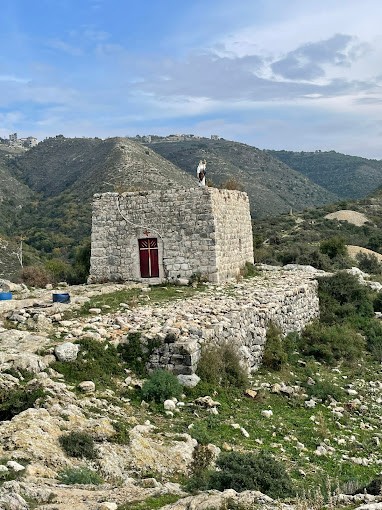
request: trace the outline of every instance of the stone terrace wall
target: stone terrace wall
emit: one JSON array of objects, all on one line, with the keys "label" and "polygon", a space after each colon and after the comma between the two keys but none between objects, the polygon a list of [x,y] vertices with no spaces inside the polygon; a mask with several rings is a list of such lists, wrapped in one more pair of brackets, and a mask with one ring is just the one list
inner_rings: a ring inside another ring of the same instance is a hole
[{"label": "stone terrace wall", "polygon": [[238,273],[238,269],[242,268],[246,262],[253,262],[254,257],[253,252],[253,241],[249,202],[247,194],[238,191],[234,191],[211,189],[211,202],[215,225],[216,249],[216,261],[219,279],[220,281],[224,281]]},{"label": "stone terrace wall", "polygon": [[[174,305],[171,310],[162,310],[159,315],[162,323],[157,336],[165,343],[150,357],[150,369],[165,368],[177,374],[192,374],[196,370],[202,346],[206,344],[217,344],[227,341],[237,346],[242,358],[249,370],[254,371],[260,364],[266,338],[267,327],[270,321],[279,326],[284,334],[294,331],[300,331],[315,318],[319,316],[319,303],[317,293],[317,282],[311,275],[277,271],[266,276],[257,277],[234,285],[230,289],[226,287],[210,296],[202,295]],[[149,331],[146,338],[155,338]]]},{"label": "stone terrace wall", "polygon": [[199,272],[208,276],[210,281],[217,282],[237,273],[247,260],[253,261],[252,233],[248,199],[246,193],[201,187],[194,189],[175,189],[126,193],[120,195],[116,193],[98,194],[94,196],[93,209],[91,266],[89,282],[141,280],[139,262],[138,239],[146,237],[146,230],[150,232],[148,236],[157,238],[159,250],[159,275],[158,282],[150,279],[150,283],[158,283],[167,279],[171,281],[181,278],[188,278],[193,274]]}]

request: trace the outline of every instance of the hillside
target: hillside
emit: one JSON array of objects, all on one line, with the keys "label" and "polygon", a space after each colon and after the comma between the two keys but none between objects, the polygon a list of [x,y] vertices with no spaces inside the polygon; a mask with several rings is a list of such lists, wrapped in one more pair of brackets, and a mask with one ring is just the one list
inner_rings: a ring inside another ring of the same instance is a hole
[{"label": "hillside", "polygon": [[35,201],[25,200],[18,224],[13,223],[14,232],[24,234],[29,244],[43,253],[51,253],[54,249],[57,254],[67,256],[75,246],[83,242],[90,235],[92,195],[97,192],[114,191],[130,191],[140,189],[166,189],[170,187],[190,187],[195,184],[195,180],[156,153],[128,139],[114,138],[105,140],[97,139],[68,139],[60,136],[46,140],[27,152],[7,162],[7,174],[12,181],[15,189],[26,189]]},{"label": "hillside", "polygon": [[18,156],[25,151],[15,149],[0,145],[0,230],[0,234],[7,235],[12,235],[24,205],[33,200],[35,193],[26,185],[17,180],[9,171],[9,167]]},{"label": "hillside", "polygon": [[379,189],[367,198],[328,205],[311,210],[290,215],[281,215],[276,218],[266,219],[256,222],[255,239],[255,259],[259,262],[282,264],[294,263],[309,264],[322,269],[329,270],[333,267],[337,268],[350,267],[355,262],[341,256],[330,259],[320,251],[320,244],[331,239],[337,239],[348,245],[353,245],[372,250],[382,254],[382,190]]},{"label": "hillside", "polygon": [[372,192],[382,184],[382,161],[372,160],[354,156],[345,155],[334,151],[324,152],[319,151],[310,152],[273,151],[269,150],[268,154],[278,159],[290,167],[304,175],[312,181],[342,198],[360,198],[365,196]]},{"label": "hillside", "polygon": [[104,140],[98,139],[80,138],[70,139],[59,136],[54,138],[49,138],[21,156],[11,161],[9,166],[10,170],[15,177],[23,181],[33,190],[41,193],[46,197],[52,197],[64,192],[74,192],[82,198],[91,197],[95,192],[110,191],[119,187],[127,191],[133,189],[149,189],[166,188],[170,186],[191,186],[195,182],[172,164],[159,156],[154,152],[145,148],[133,141],[125,138],[111,138]]},{"label": "hillside", "polygon": [[216,140],[202,139],[176,142],[155,141],[148,145],[153,150],[190,174],[195,177],[197,163],[201,159],[207,159],[207,179],[211,180],[215,185],[220,186],[231,180],[237,181],[241,188],[248,193],[250,199],[252,216],[256,218],[262,218],[287,212],[291,209],[300,210],[335,201],[338,197],[334,194],[313,183],[308,179],[265,152],[245,144],[224,140]]},{"label": "hillside", "polygon": [[[250,332],[252,325],[242,323],[226,344],[216,345],[202,332],[234,320],[231,311],[251,307],[263,317],[263,307],[252,296],[261,289],[271,311],[277,283],[290,298],[293,288],[316,288],[311,271],[266,271],[244,281],[215,286],[180,287],[115,284],[66,287],[72,299],[69,304],[52,303],[52,290],[14,288],[14,300],[0,303],[0,373],[1,393],[0,422],[0,508],[20,510],[171,510],[209,509],[214,510],[291,510],[333,508],[366,509],[361,503],[380,503],[380,468],[382,460],[380,421],[381,379],[380,323],[368,313],[375,297],[351,275],[319,278],[321,322],[308,326],[301,334],[291,333],[282,343],[278,330],[269,325],[261,369],[248,378],[239,362],[247,353],[238,349],[239,336],[249,344],[257,339],[251,334],[241,337],[241,328]],[[160,343],[168,349],[170,334],[173,342],[193,348],[202,343],[196,376],[173,376],[165,371],[147,372],[147,360],[155,355]],[[336,311],[337,326],[327,321],[328,306]],[[206,502],[190,501],[197,490]],[[224,505],[222,490],[230,488],[229,498]],[[247,495],[247,503],[234,504],[238,497]],[[299,312],[291,306],[288,315],[299,317]],[[204,313],[219,308],[218,315]],[[221,485],[217,476],[227,478]],[[359,307],[360,296],[366,306]]]}]

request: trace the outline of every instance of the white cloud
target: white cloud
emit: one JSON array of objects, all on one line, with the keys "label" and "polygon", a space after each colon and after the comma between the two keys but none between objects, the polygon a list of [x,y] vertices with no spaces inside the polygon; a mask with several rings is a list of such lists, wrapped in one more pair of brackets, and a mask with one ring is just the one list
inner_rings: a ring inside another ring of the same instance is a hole
[{"label": "white cloud", "polygon": [[12,75],[0,75],[0,82],[12,82],[21,84],[25,84],[29,82],[31,80],[27,78],[22,78]]}]

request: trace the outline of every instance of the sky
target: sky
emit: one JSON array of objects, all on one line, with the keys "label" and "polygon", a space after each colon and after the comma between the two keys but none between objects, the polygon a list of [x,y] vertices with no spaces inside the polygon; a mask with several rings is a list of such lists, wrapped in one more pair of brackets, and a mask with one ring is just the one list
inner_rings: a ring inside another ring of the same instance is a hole
[{"label": "sky", "polygon": [[187,133],[208,137],[212,134],[260,148],[302,151],[330,150],[382,160],[382,0],[177,0],[5,0],[4,0],[0,0],[0,136],[6,138],[15,131],[19,137],[34,136],[41,140],[59,134],[69,137],[102,137]]}]

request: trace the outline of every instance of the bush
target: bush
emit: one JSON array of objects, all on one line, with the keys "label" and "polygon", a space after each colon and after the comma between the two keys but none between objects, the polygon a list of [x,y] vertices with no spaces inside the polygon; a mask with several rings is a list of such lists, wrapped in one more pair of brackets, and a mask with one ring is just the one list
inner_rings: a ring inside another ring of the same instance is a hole
[{"label": "bush", "polygon": [[0,421],[11,420],[15,416],[25,410],[33,407],[37,399],[42,399],[45,395],[43,389],[28,390],[23,388],[10,391],[4,390],[0,391]]},{"label": "bush", "polygon": [[128,334],[126,343],[120,344],[118,345],[117,350],[120,354],[124,362],[139,376],[143,377],[147,375],[147,363],[154,349],[160,346],[159,340],[149,340],[147,344],[143,346],[141,339],[141,335],[138,331],[137,333]]},{"label": "bush", "polygon": [[256,270],[253,263],[247,261],[244,266],[240,269],[240,275],[244,278],[248,278],[252,277],[256,275]]},{"label": "bush", "polygon": [[211,448],[209,448],[207,444],[199,444],[194,448],[192,457],[193,459],[190,468],[190,476],[185,485],[185,489],[189,492],[194,492],[208,489],[208,480],[211,473],[209,469],[214,458],[214,454]]},{"label": "bush", "polygon": [[69,283],[81,283],[86,282],[87,278],[89,275],[90,267],[91,245],[90,240],[86,240],[86,242],[75,250],[73,269],[73,273],[69,279]]},{"label": "bush", "polygon": [[336,386],[331,382],[322,380],[324,381],[317,381],[315,384],[311,385],[306,384],[305,387],[307,393],[310,397],[314,397],[320,399],[324,402],[330,401],[330,397],[334,398],[337,401],[341,401],[345,394],[342,388],[338,386]]},{"label": "bush", "polygon": [[333,364],[339,361],[344,361],[348,363],[354,362],[360,359],[366,346],[364,338],[352,328],[347,325],[334,325],[330,326],[316,322],[306,327],[301,336],[300,341],[300,350],[303,355],[314,357],[318,361]]},{"label": "bush", "polygon": [[319,278],[319,285],[320,313],[321,321],[330,324],[338,323],[338,321],[353,316],[373,317],[374,313],[373,304],[370,291],[365,286],[361,285],[356,276],[343,272],[337,272],[334,276]]},{"label": "bush", "polygon": [[378,312],[382,312],[382,292],[379,292],[374,300],[373,305],[374,311]]},{"label": "bush", "polygon": [[97,457],[96,453],[94,449],[94,441],[92,437],[85,432],[73,432],[66,435],[59,436],[59,443],[66,453],[68,455],[72,457],[81,458],[93,459]]},{"label": "bush", "polygon": [[219,417],[214,415],[210,415],[205,419],[201,420],[197,420],[194,426],[190,431],[190,435],[197,440],[198,444],[204,446],[208,445],[211,441],[211,431],[217,428],[221,422]]},{"label": "bush", "polygon": [[243,185],[237,180],[234,178],[229,178],[222,183],[220,187],[221,189],[234,190],[243,191],[244,189]]},{"label": "bush", "polygon": [[248,377],[247,370],[241,365],[240,358],[237,349],[233,345],[226,342],[218,346],[209,346],[203,349],[197,368],[197,375],[205,382],[215,385],[226,387],[233,386],[233,387],[242,388],[248,385]]},{"label": "bush", "polygon": [[332,259],[338,256],[343,256],[347,254],[347,250],[345,240],[342,238],[336,236],[323,241],[320,244],[320,249],[321,253],[328,255],[330,259]]},{"label": "bush", "polygon": [[52,258],[45,263],[45,268],[51,276],[53,284],[62,281],[67,281],[69,275],[71,271],[71,267],[68,263],[63,260],[56,258]]},{"label": "bush", "polygon": [[319,250],[315,249],[307,253],[306,249],[297,259],[296,262],[303,265],[310,265],[314,267],[325,271],[329,271],[331,267],[331,263],[330,259],[327,255],[322,253]]},{"label": "bush", "polygon": [[66,381],[70,383],[77,383],[86,380],[92,380],[97,386],[109,387],[114,385],[114,377],[125,377],[125,373],[119,356],[115,347],[108,343],[84,338],[79,341],[81,348],[75,361],[69,363],[57,361],[51,365],[53,369],[65,375]]},{"label": "bush", "polygon": [[380,274],[382,270],[382,266],[374,254],[369,254],[360,252],[356,256],[356,261],[357,259],[359,269],[367,273],[374,274]]},{"label": "bush", "polygon": [[255,454],[250,453],[228,452],[220,455],[216,463],[219,471],[213,472],[210,477],[208,483],[208,488],[223,491],[226,489],[233,489],[239,492],[246,490],[258,490],[273,498],[285,498],[293,495],[294,491],[291,479],[282,464],[277,461],[271,456],[265,453]]},{"label": "bush", "polygon": [[103,483],[103,479],[96,472],[84,467],[79,468],[68,468],[62,471],[58,475],[58,479],[61,483],[70,485],[73,484],[87,484],[98,485]]},{"label": "bush", "polygon": [[270,323],[266,334],[266,342],[264,347],[264,351],[262,361],[262,365],[267,368],[276,371],[280,371],[287,361],[287,354],[284,348],[283,343],[282,334],[280,329],[272,323]]},{"label": "bush", "polygon": [[364,335],[366,339],[366,345],[367,349],[377,361],[382,362],[382,325],[380,321],[376,319],[372,318],[367,318],[359,317],[351,320],[350,324],[354,327]]},{"label": "bush", "polygon": [[174,397],[179,398],[182,393],[182,387],[175,375],[165,370],[157,370],[151,374],[144,384],[141,391],[143,400],[154,401],[159,403]]},{"label": "bush", "polygon": [[29,287],[41,288],[45,288],[47,284],[53,283],[53,276],[48,270],[41,266],[27,266],[22,269],[20,277],[22,282],[26,284]]}]

